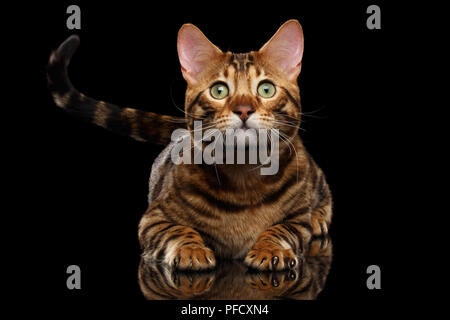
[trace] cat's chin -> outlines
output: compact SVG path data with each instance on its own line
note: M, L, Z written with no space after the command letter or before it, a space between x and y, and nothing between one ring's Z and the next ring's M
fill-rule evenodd
M245 148L253 147L257 147L258 145L258 130L256 129L245 127L240 128L235 130L235 135L238 141L241 140L246 142L241 145L241 146L245 146ZM240 146L238 143L237 148Z

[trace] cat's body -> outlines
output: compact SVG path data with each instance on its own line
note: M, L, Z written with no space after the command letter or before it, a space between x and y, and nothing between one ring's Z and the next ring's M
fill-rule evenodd
M183 75L188 82L185 107L186 115L185 119L157 115L128 108L124 109L86 97L75 90L68 81L66 68L78 44L78 38L70 38L51 56L49 66L49 84L57 105L94 123L140 140L168 144L172 130L185 127L192 131L194 120L201 119L205 128L214 127L222 131L231 128L276 129L280 131L279 170L275 175L261 175L254 165L222 164L213 165L199 164L173 164L168 156L171 146L154 164L150 182L149 207L139 223L139 237L144 257L156 260L181 269L204 269L214 267L216 257L243 259L248 266L259 269L281 270L296 265L299 254L304 250L313 237L326 234L331 220L331 195L323 174L306 151L298 134L301 112L299 91L296 80L300 71L303 48L303 38L299 23L293 20L287 22L261 50L243 54L224 53L216 47L194 26L185 24L179 32L178 49Z
M149 208L141 221L140 234L143 238L147 231L145 227L159 217L154 212L162 213L161 217L168 217L177 224L188 226L198 231L208 246L220 257L233 258L243 258L262 232L272 226L302 215L309 216L309 212L323 207L323 202L328 192L322 173L309 155L307 155L299 139L294 142L299 160L295 162L295 155L281 157L279 173L275 175L261 175L239 168L226 168L220 166L173 164L169 155L174 143L168 146L154 163L150 180ZM288 237L287 241L298 248L301 244ZM302 240L307 244L311 238L307 232ZM182 215L171 215L171 212L181 212ZM308 219L303 226L309 229ZM316 235L322 232L318 229Z

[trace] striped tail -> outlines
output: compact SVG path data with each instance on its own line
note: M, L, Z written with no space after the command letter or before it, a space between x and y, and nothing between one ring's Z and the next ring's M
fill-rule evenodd
M72 115L122 135L129 136L135 140L165 145L170 144L172 132L176 129L181 128L186 128L186 122L184 118L175 117L153 113L131 108L122 108L115 105L88 97L76 90L71 83L68 76L67 68L74 53L79 46L80 40L78 36L72 35L61 44L59 48L50 55L47 72L49 88L57 106L62 108Z

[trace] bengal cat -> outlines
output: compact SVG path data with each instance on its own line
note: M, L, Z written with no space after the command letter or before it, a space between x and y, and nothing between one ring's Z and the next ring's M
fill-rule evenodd
M247 266L261 270L282 270L294 267L312 239L327 234L332 214L332 199L324 174L305 149L298 133L301 120L301 106L297 78L300 72L303 52L303 32L298 20L288 20L260 50L242 54L223 52L208 40L198 28L191 24L184 24L179 31L177 47L183 76L187 83L184 118L171 117L129 108L123 108L87 97L73 87L67 75L67 67L79 43L78 36L70 36L50 57L48 68L48 83L56 104L70 113L95 124L138 140L169 145L154 163L150 180L149 207L140 220L138 234L144 258L161 262L178 269L204 270L214 267L218 258L242 259ZM192 133L194 120L202 120L204 128L213 127L223 131L227 129L278 129L281 140L279 147L279 171L273 175L262 175L250 165L228 164L173 164L168 156L172 147L171 134L176 128L187 128Z

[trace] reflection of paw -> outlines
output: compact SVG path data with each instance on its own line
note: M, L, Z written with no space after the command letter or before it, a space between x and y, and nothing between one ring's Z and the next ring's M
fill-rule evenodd
M283 249L274 247L270 247L264 248L265 247L257 249L251 249L247 255L244 261L245 264L250 267L259 270L283 270L294 267L298 264L298 260L292 249Z
M246 283L252 288L260 290L280 290L285 289L289 287L294 283L298 276L298 270L292 269L284 272L268 273L259 273L249 274L246 278Z
M327 235L328 233L328 227L326 222L325 219L319 216L313 215L311 218L311 223L313 231L313 235L317 236L320 235Z
M181 292L183 296L189 297L189 296L202 294L210 290L213 284L216 276L212 273L182 273L172 272L172 281L175 288Z
M322 237L315 239L311 241L309 249L306 255L309 256L320 256L322 255L329 250L328 248L329 244L331 247L329 236L325 237Z
M209 269L215 267L216 263L213 251L206 247L202 246L204 247L185 245L187 246L182 246L174 250L172 254L167 256L166 260L170 266L180 270L202 270Z

